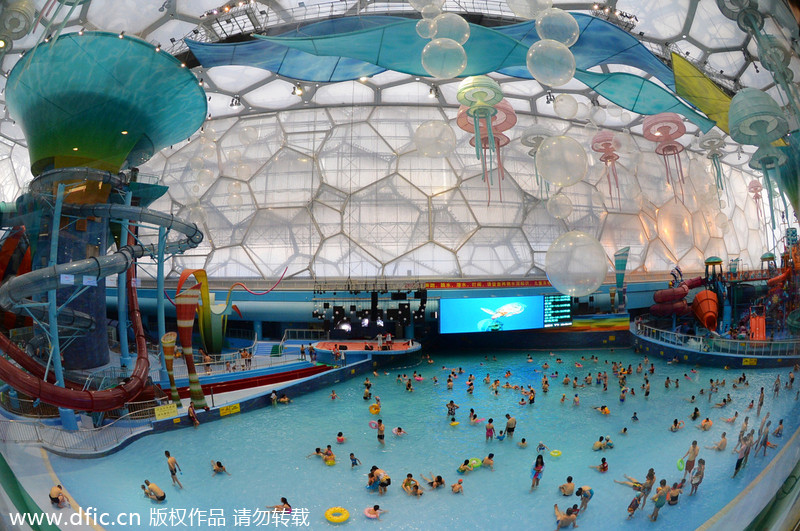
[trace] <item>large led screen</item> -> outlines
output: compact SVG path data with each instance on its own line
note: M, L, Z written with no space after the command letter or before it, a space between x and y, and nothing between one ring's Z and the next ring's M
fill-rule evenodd
M464 333L521 330L567 326L571 325L570 297L561 295L529 296L516 297L440 299L440 333Z

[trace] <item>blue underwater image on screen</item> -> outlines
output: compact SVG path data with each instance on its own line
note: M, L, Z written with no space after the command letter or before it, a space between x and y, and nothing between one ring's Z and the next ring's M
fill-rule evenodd
M544 326L544 309L543 296L524 296L520 297L508 297L453 299L440 299L440 333L464 333L521 330L540 328Z

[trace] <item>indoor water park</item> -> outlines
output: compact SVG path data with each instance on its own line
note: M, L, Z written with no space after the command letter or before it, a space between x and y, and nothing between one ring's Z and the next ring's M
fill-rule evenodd
M370 529L476 528L597 529L795 530L800 522L800 342L800 91L800 4L792 0L618 0L591 3L556 0L390 0L382 2L308 0L6 0L0 8L0 528L13 530L295 527Z

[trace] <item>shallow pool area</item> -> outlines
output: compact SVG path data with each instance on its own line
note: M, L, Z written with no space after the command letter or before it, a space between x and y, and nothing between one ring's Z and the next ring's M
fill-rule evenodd
M331 527L324 514L329 507L340 506L350 511L349 528L440 529L511 528L525 525L537 529L554 529L553 504L564 510L580 500L561 496L556 489L571 474L577 486L589 485L596 493L577 523L588 529L694 529L721 509L752 481L798 427L797 390L784 390L773 400L772 385L778 373L785 383L789 369L747 371L749 387L731 388L740 371L673 365L652 358L655 367L648 399L640 388L645 373L628 376L628 384L637 393L620 404L617 380L611 372L611 360L635 366L645 358L628 350L531 352L534 362L525 361L529 352L431 353L434 360L369 376L373 394L381 397L382 410L376 417L367 410L372 401L363 400L363 375L307 395L292 397L292 403L228 417L199 427L146 436L107 458L83 460L49 456L59 480L82 507L91 506L108 513L140 512L143 530L165 528L165 522L151 519L151 509L162 509L167 523L182 516L185 526L200 529L256 526L255 511L278 503L283 495L295 509L308 509L307 522L312 530ZM642 480L650 467L670 484L683 478L675 463L687 450L696 439L706 462L706 476L696 496L682 495L677 506L664 506L656 522L649 522L652 500L629 521L626 510L635 493L631 488L613 483L625 474ZM731 453L745 415L756 430L767 411L774 426L783 417L785 437L769 439L780 447L768 450L766 458L751 453L748 465L732 480L736 455ZM514 439L485 441L485 427L467 422L470 407L482 418L494 418L496 430L505 429L506 412L518 420ZM400 487L408 472L423 484L420 474L442 476L448 486L412 499ZM482 380L487 376L515 385L533 385L536 391L535 405L519 405L520 391L500 388L496 396ZM539 488L531 493L530 473L539 440L562 455L556 458L544 451L545 469ZM583 377L600 369L609 372L608 390L597 384L578 389L560 383L564 375ZM375 464L393 477L385 496L365 489L367 472ZM455 471L468 458L484 458L490 452L495 454L494 471L481 468L462 476ZM166 502L158 505L143 496L140 487L145 478L158 484L167 494ZM183 489L172 486L164 452L168 449L181 465ZM318 457L305 457L329 443L337 456L336 466L325 466ZM715 423L709 431L700 431L689 417L694 407ZM713 378L728 381L711 400L698 394ZM386 445L380 445L368 423L380 417L386 425ZM746 408L764 386L766 398L761 418ZM378 522L366 519L362 510L377 503L389 512ZM542 363L549 363L548 375L558 370L559 378L551 378L549 394L541 392ZM415 370L426 379L413 382L413 393L397 382L398 373L411 376ZM609 436L615 448L597 453L590 449L599 436ZM723 430L728 433L728 451L718 452L703 448L718 441ZM456 415L459 425L451 427L445 404L452 399L460 406ZM443 367L464 369L448 391ZM231 475L212 475L211 460L222 462ZM685 428L673 434L667 429L675 417L685 422ZM729 392L735 402L724 408L711 408ZM209 526L210 511L226 520L223 526ZM464 494L451 494L450 485L463 478ZM599 464L605 456L610 470L604 474L588 467ZM468 374L476 376L473 395L466 391ZM678 380L680 388L664 388L666 377ZM603 415L591 408L608 404L610 415ZM390 431L399 425L408 433L400 438ZM740 419L733 425L723 421L738 411ZM361 460L361 466L350 467L349 453ZM335 437L340 430L348 440L338 445ZM527 449L516 446L523 437L530 441ZM694 405L686 401L692 394L698 398ZM571 405L576 392L581 405ZM586 361L593 355L599 356L599 362ZM340 399L329 398L333 388ZM640 421L630 420L635 411Z

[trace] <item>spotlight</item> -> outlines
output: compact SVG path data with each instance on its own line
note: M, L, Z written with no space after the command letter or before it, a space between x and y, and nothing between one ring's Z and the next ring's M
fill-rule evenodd
M299 96L303 95L303 90L302 85L298 84L293 87L292 91L292 95Z
M359 78L360 83L361 82L364 83L368 81L368 77L364 76L363 76Z
M439 89L436 85L432 85L429 91L429 98L438 98L440 95Z
M160 52L161 50L161 45L160 43L156 46L155 51L156 52Z
M78 35L82 36L84 34L85 30L86 29L82 27L79 31L78 34Z
M124 38L125 32L123 31L121 31L118 35L119 38L122 39Z
M0 38L0 49L4 49L7 45L7 42L5 38L1 37Z

